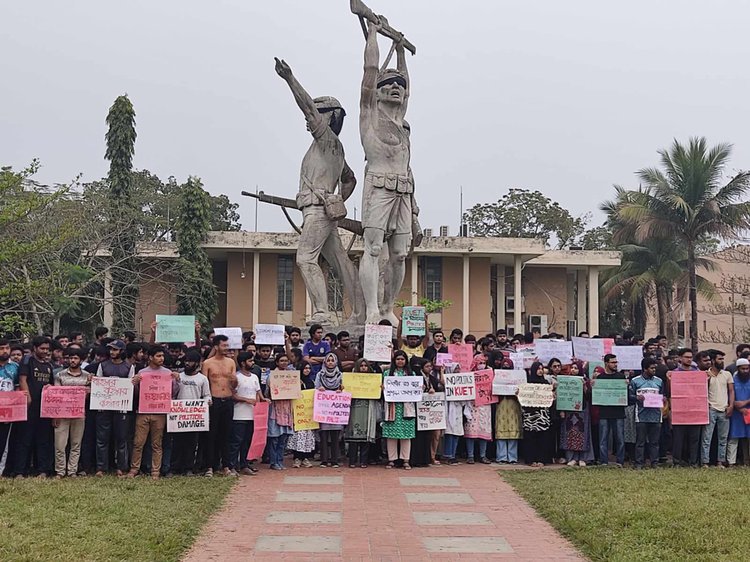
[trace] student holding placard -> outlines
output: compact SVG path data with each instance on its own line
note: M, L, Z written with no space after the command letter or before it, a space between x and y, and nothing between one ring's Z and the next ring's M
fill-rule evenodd
M345 426L336 424L329 424L321 423L319 432L321 453L321 468L331 467L338 468L339 466L340 445L341 433ZM315 384L315 388L321 390L337 392L343 391L343 377L338 365L337 356L332 353L328 353L325 358L322 367L316 376Z
M590 462L594 462L594 454L592 442L591 429L590 403L591 391L590 381L581 368L581 363L573 362L567 371L564 367L561 374L566 376L577 377L581 379L582 389L580 410L560 411L560 448L565 454L565 459L568 466L577 466L585 467Z
M293 413L291 400L271 400L269 407L267 436L269 448L270 466L271 470L284 470L283 461L284 454L288 440L293 433ZM277 371L294 370L286 354L278 354L275 359L275 366ZM271 399L271 387L269 378L269 383L263 392L266 399ZM274 371L272 371L270 377L274 377Z
M0 339L0 393L5 392L13 392L18 390L18 364L10 360L11 348L10 342L6 339ZM12 424L0 422L0 463L6 450L6 445ZM27 407L27 400L24 396L22 409Z
M53 419L55 452L55 467L56 479L61 479L66 476L73 477L77 476L78 465L85 422L85 417L72 419ZM74 349L66 349L64 355L69 366L54 375L54 386L90 387L90 381L91 375L82 371L81 364L86 355L82 350ZM69 445L69 454L66 460L66 451Z
M427 431L417 431L411 447L409 464L413 467L425 467L434 463L434 454L431 449L435 433L439 440L440 430L429 430ZM444 384L442 383L440 373L434 369L432 362L419 357L413 357L410 362L410 366L415 376L420 373L423 379L422 386L422 394L433 394L436 392L444 392Z
M527 464L533 467L541 467L552 462L555 447L553 441L555 436L552 432L551 413L551 408L535 407L523 407L524 450ZM544 374L544 365L538 361L533 363L526 381L531 384L550 384Z
M516 464L518 460L518 443L523 438L522 421L522 410L516 396L499 396L499 402L496 406L496 411L494 433L496 448L495 462L502 464ZM488 359L487 367L497 370L514 368L513 362L505 358L505 353L496 349L491 352Z
M344 438L348 446L348 453L349 469L358 466L366 469L369 463L370 444L375 443L377 438L377 426L382 417L382 406L380 400L373 399L353 398L350 411L350 417L344 433ZM355 362L354 372L361 373L374 373L367 359L361 358Z
M621 469L624 463L625 445L624 439L625 405L602 404L594 400L594 404L599 404L599 464L605 466L609 464L609 435L613 434L613 445L617 466ZM604 372L596 377L592 384L595 389L599 381L608 381L612 380L623 381L623 385L627 390L627 380L625 374L618 370L618 361L616 356L612 354L605 354L604 359Z
M411 450L411 441L416 435L416 407L414 403L398 403L390 402L385 404L385 420L382 425L382 434L386 441L388 456L388 463L385 468L390 469L394 468L396 460L400 458L403 462L403 469L412 470L409 462ZM403 351L398 350L394 353L390 368L384 372L384 377L393 377L412 376L412 372L408 362L407 354Z
M176 400L207 400L210 408L211 399L210 386L207 377L200 372L201 356L197 350L190 350L184 355L184 371L180 373L178 394ZM188 431L173 434L173 448L171 460L170 472L174 474L181 474L192 475L195 468L196 452L200 431Z
M433 344L426 348L423 354L423 358L428 360L436 364L436 358L437 354L449 354L448 348L445 344L445 337L442 330L437 330L433 332Z
M309 468L313 466L310 460L313 457L316 446L316 431L311 429L295 431L289 439L286 447L293 452L293 467L298 468L302 467ZM303 361L299 366L300 378L300 387L302 391L315 389L315 381L312 375L312 368L309 362Z
M643 468L645 460L645 447L647 441L649 446L649 459L652 469L658 465L659 453L659 441L661 430L662 407L664 390L662 380L656 376L657 360L650 358L644 358L641 363L641 375L633 378L629 386L630 401L636 403L636 429L635 468ZM659 397L655 405L651 401L655 397Z

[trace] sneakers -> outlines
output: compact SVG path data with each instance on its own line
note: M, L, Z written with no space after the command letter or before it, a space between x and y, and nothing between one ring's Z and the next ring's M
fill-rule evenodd
M474 463L475 465L475 461L474 458L470 458L467 460L467 464L473 465Z
M577 464L578 463L574 460L570 460L572 461L567 462L567 466L572 467L576 466Z
M270 467L271 470L282 470L284 469L281 465L273 464Z
M485 457L484 457L480 459L480 462L483 464L491 464L491 461Z
M207 469L203 476L207 478L212 478L213 476L213 470L214 469L211 468Z
M579 466L582 467L586 467L587 465L585 461L579 461Z
M249 467L245 467L240 470L239 474L244 475L248 475L253 476L255 475L257 471L255 472L252 471Z
M310 462L310 460L306 458L302 460L302 466L306 468L310 468L314 465Z
M236 470L232 469L231 468L227 474L226 472L226 476L231 477L238 477L239 475Z
M300 468L302 465L302 460L298 458L296 459L294 459L293 466L293 468Z

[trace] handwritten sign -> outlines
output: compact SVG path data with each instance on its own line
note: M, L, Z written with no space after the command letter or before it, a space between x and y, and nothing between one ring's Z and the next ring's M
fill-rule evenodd
M253 408L254 426L251 444L246 459L249 460L256 460L261 459L267 443L268 419L270 402L261 401L256 403Z
M583 377L579 376L569 376L559 375L557 378L556 401L557 410L562 411L583 411Z
M463 372L465 373L445 374L445 392L447 401L453 401L476 400L476 392L473 372Z
M404 337L409 336L424 336L426 333L426 316L425 307L415 307L409 306L402 309L402 334Z
M301 398L301 388L300 375L299 371L288 371L274 370L269 374L270 394L272 400L292 400Z
M592 404L603 406L627 406L628 402L628 398L627 381L623 379L608 379L596 378L592 384Z
M554 395L552 385L544 384L524 383L519 386L517 398L522 407L533 407L546 408L551 407L554 400Z
M663 395L656 392L643 393L644 398L643 405L644 408L663 408Z
M285 343L285 330L283 325L269 324L257 324L255 327L255 341L256 345L264 344L269 345L276 345L283 346Z
M449 353L453 356L453 361L459 364L462 371L466 372L470 370L473 359L473 346L470 344L448 344Z
M139 387L139 405L138 412L144 414L168 414L171 409L172 395L171 397L172 383L172 378L171 374L164 374L154 373L142 375Z
M214 331L215 335L225 335L228 339L229 348L236 350L242 349L243 340L242 337L242 328L238 327L225 327L221 328L215 328Z
M90 409L100 411L114 411L125 412L133 410L134 386L130 378L108 377L93 377L91 381Z
M380 399L381 393L382 376L377 373L343 373L343 385L345 390L352 394L352 398L357 399Z
M435 365L439 367L448 365L454 362L453 356L449 353L437 353L436 356Z
M670 374L672 425L704 425L708 423L708 389L706 373L701 371L672 371Z
M0 423L7 423L27 421L27 399L25 393L18 391L9 391L5 392L0 392Z
M346 425L349 420L352 397L350 393L344 392L340 392L322 391L318 390L314 395L313 416L314 421L321 423L340 425Z
M167 415L167 433L204 432L209 431L209 409L208 400L172 400L170 412Z
M45 385L42 391L41 409L40 418L55 418L70 419L83 418L85 415L85 410L86 388L82 386L59 386Z
M537 361L536 345L532 344L521 344L516 347L516 353L511 353L510 358L513 363L515 369L521 369L519 368L530 369L533 363ZM516 354L520 354L520 358L516 355Z
M494 404L499 402L498 396L493 395L494 369L486 369L479 371L475 371L474 374L475 387L476 391L475 405L478 406Z
M617 356L618 364L618 368L621 370L641 370L641 364L643 357L643 352L640 346L616 346L612 346L612 353Z
M432 394L424 393L422 401L417 404L417 430L421 431L425 431L446 429L446 405L444 393L436 393Z
M390 363L391 359L391 355L393 334L393 328L390 326L386 326L367 324L365 327L365 337L363 354L366 360L381 363Z
M573 337L572 340L575 357L583 361L601 361L604 355L604 340L600 338L591 338Z
M494 395L505 396L511 396L515 395L519 385L527 383L527 376L525 371L521 369L509 370L504 370L496 369L494 373L492 392Z
M402 377L392 376L383 376L384 394L385 402L417 402L421 401L423 392L423 378L420 376L406 376Z
M539 362L547 363L554 358L560 360L562 364L568 364L572 362L573 352L573 347L572 342L560 340L541 339L537 339L535 344L536 352Z
M195 316L189 315L156 315L156 341L160 343L182 343L190 341L195 341Z
M301 398L292 401L292 405L294 424L294 431L314 430L319 428L319 423L313 420L314 412L314 395L317 390L311 389L301 391Z

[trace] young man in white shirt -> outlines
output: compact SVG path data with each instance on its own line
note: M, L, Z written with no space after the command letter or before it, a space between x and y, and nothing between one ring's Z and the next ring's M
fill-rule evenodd
M716 429L718 444L718 452L716 466L723 468L726 461L727 442L735 399L734 392L734 380L732 374L724 369L725 354L717 350L709 350L709 354L711 361L711 366L707 372L708 376L708 389L709 423L703 427L701 461L702 466L709 466L710 447L715 428Z
M254 359L252 354L248 352L241 352L237 357L239 368L237 375L237 386L233 396L234 404L232 431L230 443L230 473L234 475L240 474L247 475L254 475L258 469L251 468L247 456L254 429L254 406L257 401L263 401L258 373L260 369L254 365Z

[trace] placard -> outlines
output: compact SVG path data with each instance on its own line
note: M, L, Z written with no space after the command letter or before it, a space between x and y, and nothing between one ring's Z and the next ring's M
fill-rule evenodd
M536 353L538 360L546 364L554 358L558 359L562 364L571 364L573 355L573 345L571 341L544 339L537 339L535 343Z
M365 327L365 335L363 355L369 361L380 363L390 363L392 350L393 328L390 326L367 324Z
M589 361L588 364L588 371L589 377L593 379L594 377L594 372L596 368L599 368L604 369L604 363L601 361Z
M272 370L269 376L270 392L270 396L272 400L292 400L301 398L301 385L300 372L288 370L284 371L280 370Z
M346 392L324 391L319 390L314 394L313 418L316 422L337 425L346 425L349 420L352 395Z
M445 392L447 401L467 401L476 399L476 392L473 372L462 372L464 373L444 374L445 382Z
M643 393L644 399L642 403L644 408L657 408L661 409L663 406L663 395L657 392L653 392Z
M551 407L554 401L554 394L552 386L548 384L524 383L519 386L518 395L517 395L520 405L524 407L535 407L546 408Z
M640 346L620 346L614 345L611 352L617 357L619 370L642 370L643 351Z
M157 315L155 319L156 321L156 331L155 338L157 343L182 343L190 341L195 341L195 316L191 315Z
M170 411L167 415L167 433L204 432L209 431L209 407L208 400L172 400Z
M669 375L671 394L671 415L672 425L704 425L708 423L708 387L706 373L702 371L671 371Z
M494 369L485 369L474 372L475 390L476 392L475 405L480 406L494 404L499 402L499 397L494 395L493 396Z
M133 410L134 386L131 378L110 377L92 377L91 382L90 405L90 410L103 411L111 411L128 412Z
M83 386L59 386L47 385L42 388L41 409L40 418L47 418L76 419L85 418L85 410L86 388Z
M352 394L352 398L357 399L380 399L382 390L381 388L383 376L377 373L343 373L343 382L344 390Z
M281 346L285 345L285 328L283 325L271 324L257 324L255 327L255 344L259 345L263 344L268 345L276 345Z
M462 371L466 372L470 371L473 360L473 344L449 344L448 347L449 353L452 355L453 361L459 364Z
M260 460L266 447L267 442L268 420L270 402L260 401L253 406L254 428L250 447L247 455L246 460Z
M556 398L556 406L558 411L583 411L583 376L574 376L558 375L557 379Z
M409 336L418 336L423 337L426 333L426 312L424 307L416 306L408 306L402 308L402 334L404 337Z
M601 338L604 343L604 354L607 354L612 353L612 349L615 343L615 342L614 338Z
M493 395L506 396L512 396L516 395L519 385L527 383L527 375L525 371L521 369L508 370L502 369L496 369L494 372L492 391Z
M225 327L221 328L215 328L214 331L215 335L223 335L228 337L229 348L235 350L241 350L243 346L242 328L238 327Z
M444 393L436 393L432 394L424 393L422 401L417 404L417 430L422 431L439 430L446 429L446 405Z
M628 402L628 394L627 381L623 379L607 379L597 378L592 381L592 404L602 406L627 406Z
M172 374L151 373L141 375L141 380L139 386L139 400L138 413L145 414L167 414L171 411L172 393Z
M0 423L7 423L27 421L27 397L23 392L19 391L0 392Z
M294 431L314 430L319 428L319 423L313 420L314 412L314 395L317 390L311 389L301 391L301 398L292 401L292 405L294 424Z
M450 364L454 362L452 354L448 353L436 353L435 366L445 366Z
M385 402L411 402L413 403L421 401L423 392L423 377L419 376L383 376L383 393Z
M573 337L572 340L574 351L574 356L578 359L584 361L602 361L604 354L604 341L599 338L591 338Z
M510 357L515 369L530 369L534 362L538 361L537 356L535 344L520 344L516 346L516 353L511 355ZM517 361L517 358L516 354L521 354L521 362Z

